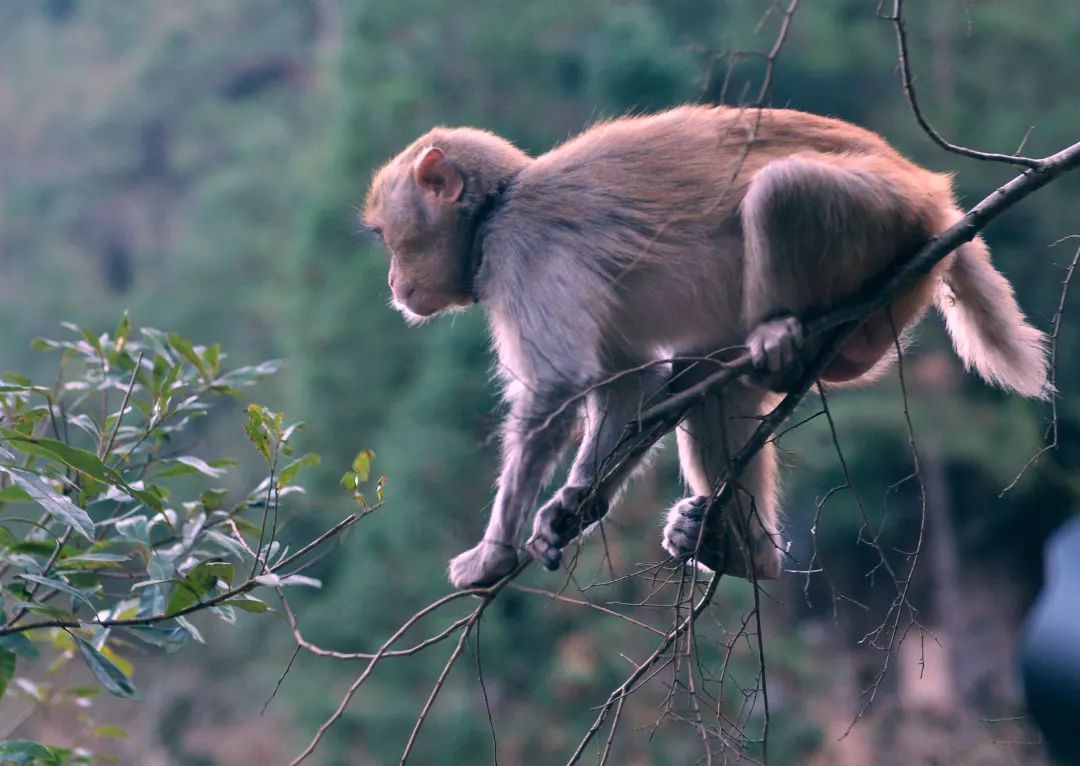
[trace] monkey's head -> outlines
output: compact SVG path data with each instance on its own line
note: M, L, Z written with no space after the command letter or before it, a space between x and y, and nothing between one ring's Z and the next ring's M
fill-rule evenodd
M505 140L481 130L436 128L412 144L376 173L367 197L363 217L364 227L382 239L390 259L388 282L393 295L392 303L410 322L419 321L443 311L466 307L477 300L474 279L481 257L478 229L492 209L492 203L501 188L529 161L529 157Z

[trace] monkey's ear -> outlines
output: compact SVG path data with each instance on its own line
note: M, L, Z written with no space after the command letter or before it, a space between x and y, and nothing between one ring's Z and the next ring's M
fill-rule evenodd
M413 171L415 181L421 189L433 195L438 202L448 204L458 201L464 189L464 178L455 165L447 158L442 150L436 147L430 147L423 150L414 162Z

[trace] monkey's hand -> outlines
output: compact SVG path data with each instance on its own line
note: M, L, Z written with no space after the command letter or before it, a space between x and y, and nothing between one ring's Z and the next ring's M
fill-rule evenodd
M795 316L782 316L763 322L752 330L746 342L755 370L749 377L753 384L763 386L777 392L787 392L802 378L803 366L801 355L804 337L802 325Z
M482 540L476 546L452 559L449 566L449 578L454 587L461 589L490 586L513 571L518 565L518 554L514 546L504 542Z
M607 510L607 502L602 498L598 497L593 487L564 486L537 512L532 536L526 545L526 549L533 559L550 571L558 570L562 557L561 550L584 530L602 518Z

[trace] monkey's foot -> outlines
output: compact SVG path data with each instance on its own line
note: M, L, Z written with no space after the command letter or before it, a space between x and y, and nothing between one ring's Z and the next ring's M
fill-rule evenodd
M680 501L669 510L662 537L662 547L674 557L685 560L691 559L697 564L714 572L747 579L777 579L781 571L781 549L771 536L760 529L744 541L738 539L736 531L724 516L726 509L718 507L712 511L710 520L702 533L702 529L711 498L704 496L695 496ZM724 503L727 488L721 492L721 498L711 502ZM747 551L752 562L752 567L747 564Z
M526 549L532 558L551 572L559 568L562 558L562 550L585 529L601 519L607 511L607 503L601 498L596 497L593 488L564 486L536 514L533 534L526 545Z
M452 559L449 566L449 578L454 587L461 589L489 586L509 574L518 566L518 552L511 544L494 541L482 540L476 546Z
M803 370L801 355L804 337L801 322L795 316L784 316L763 322L752 330L746 342L755 370L751 377L752 382L780 392L787 391L800 380Z

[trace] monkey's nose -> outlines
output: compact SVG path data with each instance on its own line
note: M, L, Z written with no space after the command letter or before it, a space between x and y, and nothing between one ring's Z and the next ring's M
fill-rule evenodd
M395 276L393 272L388 273L388 283L389 287L393 290L395 286Z

